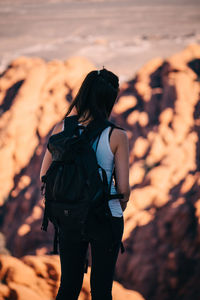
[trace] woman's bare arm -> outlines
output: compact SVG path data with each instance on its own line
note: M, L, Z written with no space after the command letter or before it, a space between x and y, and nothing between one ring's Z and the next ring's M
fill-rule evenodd
M122 209L125 210L130 195L129 176L129 146L128 139L127 135L125 131L119 129L115 129L112 134L111 137L110 142L111 148L114 152L115 162L115 167L117 186L117 191L120 193L124 194L124 198L120 201Z
M42 177L44 175L45 175L52 161L52 156L48 149L48 147L45 152L41 167L40 174L40 181ZM51 135L59 133L61 130L62 132L63 122L61 122L57 124L54 128L51 134Z

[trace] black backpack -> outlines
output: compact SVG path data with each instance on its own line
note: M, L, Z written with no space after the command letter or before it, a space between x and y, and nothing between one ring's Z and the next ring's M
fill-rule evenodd
M110 195L110 189L112 181L108 184L107 176L105 170L98 164L95 151L92 146L93 143L98 136L96 150L101 132L110 125L112 130L114 128L121 128L112 123L107 120L95 121L91 121L86 127L78 125L78 121L77 116L71 116L64 119L64 130L51 136L48 141L47 146L52 155L52 162L45 175L42 176L42 180L41 193L44 197L45 205L43 220L41 229L47 232L48 221L52 222L55 230L53 254L57 254L58 232L60 224L64 224L66 228L84 235L86 222L88 215L92 212L98 221L103 222L107 217L108 219L112 216L108 204L108 200L113 199L119 199L123 198L123 194ZM121 254L125 251L122 241L121 243ZM79 128L83 128L83 132L80 134Z

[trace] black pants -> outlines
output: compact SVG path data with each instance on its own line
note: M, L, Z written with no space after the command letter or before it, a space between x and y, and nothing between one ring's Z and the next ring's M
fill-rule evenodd
M70 232L65 228L60 228L59 233L59 245L61 268L61 278L60 287L57 295L56 300L77 300L79 296L82 286L84 274L84 267L85 259L88 247L88 243L90 243L92 261L90 283L92 300L112 300L112 289L115 267L120 247L120 244L124 229L124 217L111 217L112 229L111 228L110 220L106 220L102 223L99 223L94 217L90 216L88 220L86 232L83 238L74 232Z

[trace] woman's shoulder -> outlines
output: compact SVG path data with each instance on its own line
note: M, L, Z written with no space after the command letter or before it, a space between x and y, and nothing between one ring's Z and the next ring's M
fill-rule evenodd
M51 135L56 134L62 131L63 129L64 124L64 120L62 120L56 124L53 129Z
M118 128L114 128L112 133L110 137L110 143L111 149L114 155L116 153L117 149L119 149L122 145L122 147L128 147L128 136L126 130Z
M121 128L114 128L111 136L114 136L112 137L120 141L121 142L127 140L128 140L128 136L126 130Z

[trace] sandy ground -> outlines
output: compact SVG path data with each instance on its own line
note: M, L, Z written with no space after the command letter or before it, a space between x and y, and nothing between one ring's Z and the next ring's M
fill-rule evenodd
M97 68L104 66L116 72L122 81L133 77L137 69L141 67L144 63L157 56L165 57L184 48L188 44L195 42L200 43L200 0L106 0L87 1L53 0L0 0L0 70L2 71L12 59L21 55L34 56L39 56L47 60L58 59L66 59L74 55L81 55L93 61Z

